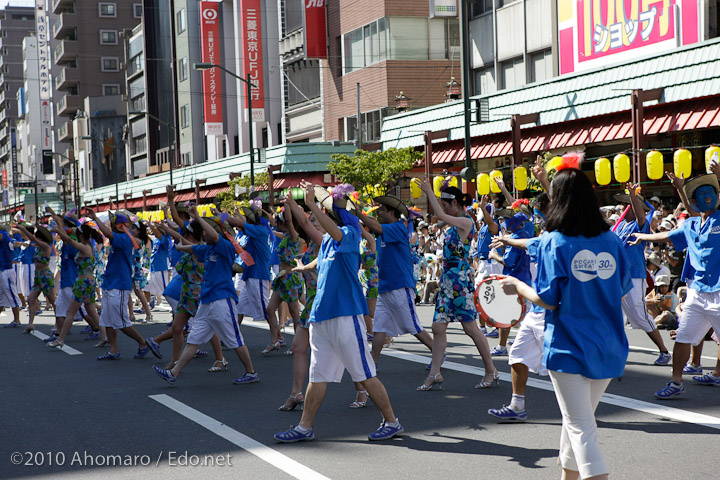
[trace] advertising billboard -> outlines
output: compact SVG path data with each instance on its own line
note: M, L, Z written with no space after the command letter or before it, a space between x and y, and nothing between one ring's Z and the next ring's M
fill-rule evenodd
M213 68L203 71L203 97L205 129L205 135L223 136L222 78L223 72L219 69ZM222 40L220 36L220 4L216 2L200 2L200 33L202 49L201 54L202 62L217 64L222 63L220 47Z

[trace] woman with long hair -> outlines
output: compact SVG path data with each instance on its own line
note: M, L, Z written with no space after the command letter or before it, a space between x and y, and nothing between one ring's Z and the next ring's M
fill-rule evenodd
M148 283L147 274L150 264L150 259L149 254L152 243L147 232L147 225L139 221L132 224L130 230L133 235L140 240L139 248L133 250L133 264L132 269L133 291L139 300L146 315L143 324L152 321L152 313L146 296L144 290ZM131 296L128 300L129 315L132 323L136 321Z
M592 184L575 162L564 160L550 186L551 203L546 216L546 234L541 237L538 252L537 290L513 277L508 277L500 282L507 294L518 294L546 309L543 362L550 375L563 418L560 445L559 463L563 470L562 479L607 479L608 472L598 439L595 410L611 379L622 376L628 353L628 345L621 306L622 297L632 289L630 264L622 244L602 217Z
M421 391L430 390L444 381L440 371L447 345L447 327L450 322L460 322L464 331L473 341L484 362L485 372L483 380L474 387L483 389L499 384L499 374L493 363L488 342L476 321L477 314L473 299L474 290L472 269L470 265L470 249L475 230L475 222L467 213L464 208L472 203L470 195L464 194L456 187L446 187L438 200L430 184L425 180L421 185L438 220L446 223L450 227L445 233L443 249L443 268L432 328L433 335L432 358L430 372L425 381L417 389Z
M54 283L54 275L49 266L53 248L53 243L52 234L44 227L37 225L34 234L30 233L23 225L16 226L21 232L23 236L35 244L36 248L33 260L35 268L33 287L27 300L28 304L29 322L25 332L34 331L34 320L36 313L40 311L38 298L41 293L44 294L49 304L54 304L55 299L53 291Z

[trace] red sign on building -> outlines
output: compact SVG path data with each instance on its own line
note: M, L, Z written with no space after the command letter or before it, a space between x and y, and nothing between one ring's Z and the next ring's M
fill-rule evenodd
M241 0L241 15L242 53L245 79L249 74L252 85L251 93L252 103L252 120L256 122L265 122L264 109L264 85L263 76L261 0ZM246 97L245 106L246 113L248 108L248 102Z
M222 79L223 72L219 69L213 68L203 71L203 86L205 135L223 136ZM220 47L221 43L219 13L221 4L216 2L200 2L200 27L202 51L201 56L202 62L220 64L222 60Z
M326 8L326 0L304 0L305 4L304 15L304 45L305 57L309 59L327 59Z
M4 169L2 171L2 184L3 188L7 188L8 186L8 178L7 171L8 170Z

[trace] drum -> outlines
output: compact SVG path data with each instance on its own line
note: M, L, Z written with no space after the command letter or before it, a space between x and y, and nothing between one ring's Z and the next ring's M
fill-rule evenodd
M484 279L475 289L474 300L477 311L481 318L487 323L496 328L508 328L514 326L522 320L526 313L526 303L524 298L517 294L513 295L509 295L504 292L498 281L506 277L502 275L491 275Z

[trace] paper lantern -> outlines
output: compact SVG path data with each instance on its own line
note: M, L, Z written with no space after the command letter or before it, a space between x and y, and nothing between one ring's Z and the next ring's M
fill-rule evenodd
M451 176L453 175L449 176L445 179L448 183L449 188L450 187L454 187L459 188L458 184L458 180L456 176Z
M513 172L513 177L515 190L519 191L523 191L527 189L528 182L528 178L527 169L522 166L516 168Z
M705 154L706 173L712 173L710 167L711 163L720 163L720 147L713 145L706 149Z
M687 179L691 176L692 168L692 155L690 151L686 149L679 149L674 152L673 159L673 163L674 173L676 177L681 178Z
M545 167L548 172L557 168L557 167L562 161L562 157L557 156L555 157L554 157L547 163Z
M614 157L613 166L615 179L620 183L627 183L630 179L630 161L629 157L625 154L619 154Z
M490 183L490 187L492 192L498 194L496 193L501 193L501 189L500 188L497 184L495 180L495 179L499 178L502 179L503 177L503 173L498 170L494 170L490 172L490 177L492 180Z
M653 150L646 155L646 163L647 175L649 179L653 180L657 180L662 178L664 174L664 166L663 155L660 151Z
M479 195L488 195L490 192L490 176L486 173L480 173L477 177L477 191Z
M420 181L421 180L417 178L413 178L410 182L410 189L412 198L416 199L420 197L422 192L420 186L419 187Z
M596 160L594 165L595 169L595 177L598 184L603 186L608 185L611 181L612 177L611 168L611 164L610 160L604 157L601 157Z
M440 187L441 188L442 186L444 181L443 177L433 177L433 190L436 197L440 197L441 193Z

